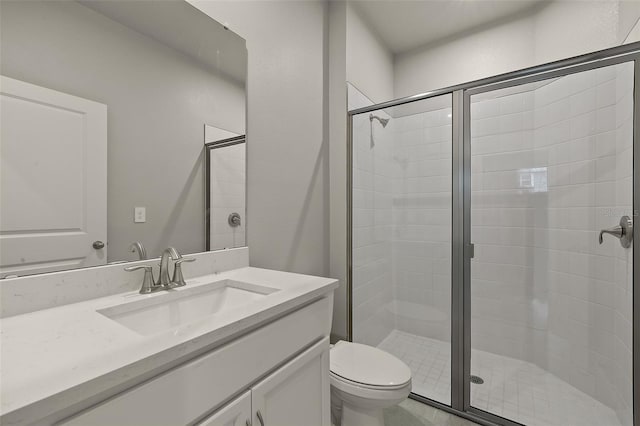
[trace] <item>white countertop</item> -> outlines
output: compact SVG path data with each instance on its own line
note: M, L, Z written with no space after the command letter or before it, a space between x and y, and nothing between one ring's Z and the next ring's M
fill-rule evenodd
M30 419L41 419L67 406L128 382L133 378L158 370L182 357L210 348L230 337L256 327L281 314L333 291L338 285L337 280L249 267L188 279L187 286L174 290L178 291L220 280L231 279L280 289L262 299L220 314L211 315L203 320L152 335L143 336L100 314L96 310L136 300L161 296L167 292L144 295L133 292L119 294L0 319L1 346L0 371L0 423L8 425L24 422L26 414Z

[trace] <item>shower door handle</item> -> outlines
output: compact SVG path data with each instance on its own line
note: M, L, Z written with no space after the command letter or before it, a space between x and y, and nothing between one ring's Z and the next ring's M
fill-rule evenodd
M622 247L626 248L630 247L633 239L633 221L627 216L622 216L620 220L620 224L614 227L608 229L604 229L600 231L599 236L599 244L603 244L603 235L606 234L612 235L618 238Z

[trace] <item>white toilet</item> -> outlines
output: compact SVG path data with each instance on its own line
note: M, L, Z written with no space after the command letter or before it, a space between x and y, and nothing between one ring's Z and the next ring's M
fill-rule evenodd
M394 356L377 348L357 343L339 341L330 350L330 377L332 421L337 426L384 426L383 409L398 404L408 397L411 390L411 371L406 364Z

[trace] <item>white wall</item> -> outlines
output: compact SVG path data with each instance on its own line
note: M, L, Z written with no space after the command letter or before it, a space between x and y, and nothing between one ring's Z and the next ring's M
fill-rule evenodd
M626 43L632 43L630 42L640 41L640 3L636 0L624 0L619 2L619 21L620 19L618 38Z
M393 77L394 73L393 56L350 3L346 3L346 58L347 80L368 97L374 103L380 103L394 98Z
M247 182L248 198L247 213L249 225L247 230L252 266L328 276L329 217L328 212L328 152L325 97L326 57L326 32L327 4L320 1L293 2L289 1L219 1L193 0L194 5L246 39L248 52L248 115L247 146L248 167Z
M394 91L394 97L399 98L514 70L525 67L532 59L533 23L527 20L505 22L495 27L489 28L455 39L449 39L395 56Z
M394 96L397 98L495 75L618 45L623 42L640 16L640 11L637 2L601 1L567 1L548 2L514 19L500 22L496 25L436 42L418 49L400 54L395 57Z
M231 138L240 136L241 134L233 132L217 127L206 124L204 127L205 128L204 133L204 142L205 144Z
M346 144L347 124L347 95L346 22L346 3L341 1L330 1L329 6L329 113L330 189L330 263L329 270L330 276L339 279L341 286L334 292L333 326L332 333L336 339L345 339L348 333L347 326L347 293L346 288L347 266L347 223L346 192L347 170L347 148Z
M625 43L629 43L636 42L640 41L640 18L629 33L625 40ZM640 5L640 2L637 3Z
M350 83L349 93L357 95L348 99L352 104L362 106L393 98L393 57L348 2L340 1L331 1L329 5L329 77L328 100L329 104L330 162L330 275L340 280L341 286L335 294L333 333L339 339L347 336L347 310L346 279L347 275L346 230L347 209L346 204L346 165L347 151L346 146L347 124L346 115L348 95L346 82Z

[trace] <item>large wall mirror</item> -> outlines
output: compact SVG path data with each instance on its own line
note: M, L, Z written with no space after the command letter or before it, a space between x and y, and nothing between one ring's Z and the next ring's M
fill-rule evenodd
M243 39L183 0L145 1L18 1L2 0L0 26L0 278L138 260L144 246L147 258L158 257L165 248L172 245L183 254L244 245L246 236L244 143L212 160L207 143L240 137L245 141L247 48ZM225 218L232 231L228 237L220 226L210 227L213 208L232 207L239 218ZM229 162L241 158L242 166L229 166ZM211 187L211 174L220 178Z

